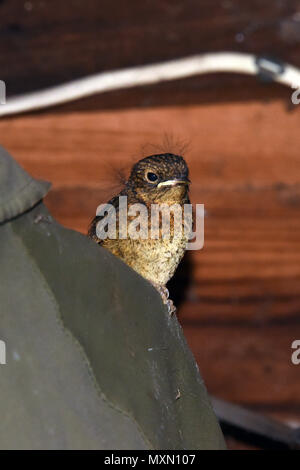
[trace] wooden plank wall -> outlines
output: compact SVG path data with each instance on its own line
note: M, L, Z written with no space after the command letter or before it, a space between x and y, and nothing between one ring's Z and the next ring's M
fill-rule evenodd
M300 425L300 367L291 363L291 342L300 338L300 133L300 108L290 103L291 90L275 85L262 84L252 77L222 76L200 77L157 86L106 94L40 113L0 120L0 141L33 176L53 181L53 189L45 201L60 223L84 233L97 205L106 200L119 188L115 170L127 169L140 157L158 150L179 151L185 146L184 154L190 166L192 185L192 202L206 204L205 248L189 254L170 287L179 307L179 318L209 390L219 397L239 403L296 425ZM119 9L105 1L39 2L4 1L0 2L0 78L6 80L9 94L31 90L101 70L138 64L200 52L220 50L237 50L276 54L300 67L300 6L297 1L283 2L233 1L143 2L119 3ZM229 438L229 447L240 448L245 446Z

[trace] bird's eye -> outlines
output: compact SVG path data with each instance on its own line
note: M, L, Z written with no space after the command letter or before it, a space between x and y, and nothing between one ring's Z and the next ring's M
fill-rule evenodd
M146 179L150 182L152 183L158 180L158 176L155 173L151 172L147 172L146 175Z

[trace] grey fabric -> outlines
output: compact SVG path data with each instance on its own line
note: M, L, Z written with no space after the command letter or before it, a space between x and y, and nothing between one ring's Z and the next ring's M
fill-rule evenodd
M25 211L31 208L45 196L49 190L51 184L47 182L35 180L18 165L10 156L3 147L0 146L0 223L22 214Z
M117 258L82 235L64 228L54 221L41 201L31 209L0 226L0 339L5 341L7 346L7 365L0 365L0 448L56 448L75 449L79 448L120 449L148 448L161 449L224 449L224 440L193 357L187 345L176 316L169 316L156 289ZM27 202L27 210L37 195L34 189Z
M0 288L0 338L5 341L7 348L7 364L0 367L0 449L78 449L145 448L146 444L135 423L105 400L96 382L86 357L79 343L64 327L61 321L58 305L43 276L30 255L25 248L22 241L8 224L0 232L1 281Z

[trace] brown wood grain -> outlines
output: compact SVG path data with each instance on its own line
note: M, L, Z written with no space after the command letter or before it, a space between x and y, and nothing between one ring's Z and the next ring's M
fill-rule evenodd
M295 336L300 337L300 322L292 325L258 325L249 326L233 325L223 326L213 325L207 326L201 325L196 329L193 324L185 324L184 329L191 347L195 355L209 391L214 394L222 392L222 397L245 405L269 409L285 411L291 409L297 410L298 415L300 410L299 393L299 373L298 366L292 364L291 359L292 350L291 344Z

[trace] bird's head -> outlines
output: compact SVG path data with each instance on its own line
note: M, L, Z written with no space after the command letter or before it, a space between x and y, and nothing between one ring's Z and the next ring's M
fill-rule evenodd
M133 167L127 184L129 188L135 192L139 198L146 202L157 203L182 203L187 197L190 182L188 176L189 174L188 167L183 157L168 153L153 155L146 157L136 163Z

